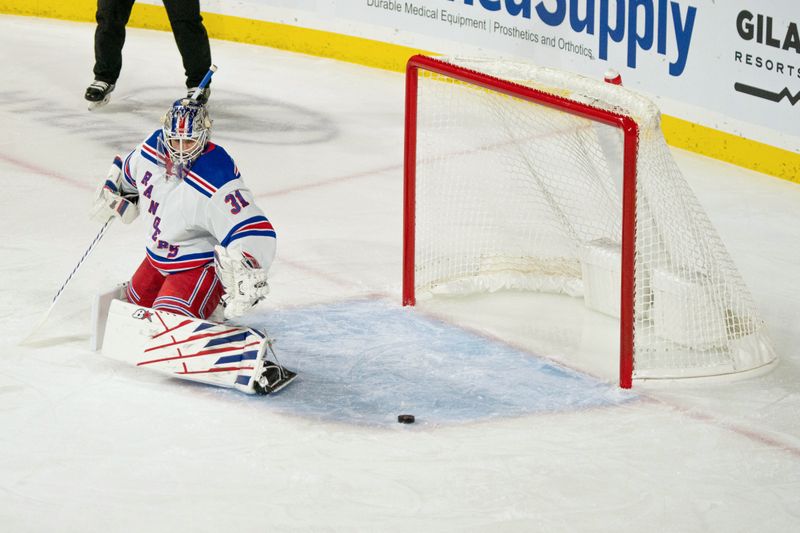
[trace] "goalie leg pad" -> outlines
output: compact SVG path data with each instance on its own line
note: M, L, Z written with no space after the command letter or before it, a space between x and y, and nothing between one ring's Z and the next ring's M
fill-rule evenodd
M267 359L271 340L255 329L214 323L115 300L111 303L102 348L102 355L179 378L237 390L249 394L276 392L294 378L293 373L285 370L275 380L276 365Z

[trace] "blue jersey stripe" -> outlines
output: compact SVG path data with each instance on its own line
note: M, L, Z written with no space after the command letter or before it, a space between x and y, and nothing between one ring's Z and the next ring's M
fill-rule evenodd
M212 194L192 180L188 178L184 177L183 182L189 185L201 193L205 196L209 198L213 195Z
M170 259L159 256L153 252L149 249L146 249L147 254L153 259L157 261L166 263L188 261L202 259L213 259L214 255L213 251L206 252L202 252L191 254L181 256Z
M145 151L141 149L140 153L144 158L157 165L159 164L157 159Z
M244 227L254 223L265 222L269 223L268 219L262 215L258 215L245 220L235 225L228 233L221 243L221 245L225 247L239 236L235 235L237 231ZM275 232L271 229L272 237L275 237ZM252 230L255 231L271 231L269 230Z
M237 234L230 238L227 243L223 243L223 246L228 246L232 242L241 238L252 236L260 236L267 237L276 238L276 234L274 230L255 230L251 231L248 231Z
M130 173L130 161L131 157L135 152L131 152L126 158L124 162L123 170L123 174L124 178L127 182L129 184L134 188L136 188L136 182L133 177Z
M264 216L258 215L249 218L237 224L228 232L228 236L235 232L239 229L247 225L258 222L264 221L268 222L268 219Z

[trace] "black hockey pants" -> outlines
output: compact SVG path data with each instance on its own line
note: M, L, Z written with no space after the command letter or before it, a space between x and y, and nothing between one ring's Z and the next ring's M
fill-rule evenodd
M181 55L185 71L187 88L198 86L211 64L211 56L208 36L200 14L199 0L163 0L172 29L175 40ZM129 19L135 0L98 0L96 16L97 24L95 35L95 62L94 71L95 79L115 84L122 68L122 53L126 32L125 27Z

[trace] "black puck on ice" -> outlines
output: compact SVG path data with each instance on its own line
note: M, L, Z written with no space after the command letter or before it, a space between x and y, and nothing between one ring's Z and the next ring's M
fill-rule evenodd
M410 414L401 414L400 416L399 414L397 419L398 423L409 424L414 423L415 421L415 416Z

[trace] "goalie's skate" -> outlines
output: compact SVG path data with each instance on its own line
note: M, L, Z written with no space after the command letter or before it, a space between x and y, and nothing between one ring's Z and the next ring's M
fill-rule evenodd
M91 111L107 104L110 100L110 93L115 89L115 84L110 84L106 82L96 80L90 84L85 93L85 98L89 103L87 108Z
M267 352L272 350L271 345L273 341L271 339L265 338L263 346L263 353L259 356L260 366L253 374L253 390L258 394L265 395L277 392L289 385L296 377L296 373L283 367L278 364L267 359Z

